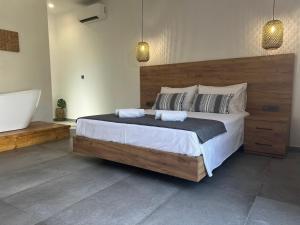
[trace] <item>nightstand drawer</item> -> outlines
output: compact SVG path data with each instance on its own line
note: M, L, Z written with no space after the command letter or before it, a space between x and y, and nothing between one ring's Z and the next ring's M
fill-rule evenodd
M246 152L253 152L268 155L283 156L286 152L286 148L288 141L289 132L287 123L256 120L246 120L245 127L245 148Z
M245 152L248 153L256 153L256 154L272 156L277 157L282 157L286 154L286 150L285 147L279 147L277 148L273 146L256 145L256 144L254 145L245 145Z
M267 135L274 134L280 134L286 137L288 136L288 127L286 123L274 122L261 121L251 120L246 120L245 129L246 127L246 132L252 132L256 134L263 134Z
M276 143L287 144L287 133L282 132L270 131L272 130L268 131L262 130L264 131L247 129L245 131L245 143L249 142L257 142L262 143L260 142L272 143Z
M261 153L272 154L281 155L285 154L286 150L286 145L284 142L280 141L273 141L269 139L266 139L262 137L249 137L245 138L245 150L247 151Z

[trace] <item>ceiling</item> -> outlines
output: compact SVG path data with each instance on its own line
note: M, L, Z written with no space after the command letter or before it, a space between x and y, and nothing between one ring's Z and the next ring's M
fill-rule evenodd
M48 0L48 3L53 3L55 7L50 9L51 8L48 8L50 13L58 14L59 13L63 13L74 10L82 6L89 5L97 2L101 2L101 0Z

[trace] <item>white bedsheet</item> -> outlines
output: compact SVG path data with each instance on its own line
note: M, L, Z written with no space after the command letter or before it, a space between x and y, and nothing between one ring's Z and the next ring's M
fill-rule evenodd
M204 143L200 144L197 136L194 132L182 130L166 128L127 124L115 123L102 121L83 119L78 119L77 124L76 135L83 136L89 138L120 143L164 151L188 155L189 156L198 156L202 155L208 175L212 177L212 171L220 165L243 144L244 132L244 119L249 113L231 114L221 114L194 112L188 112L188 117L190 117L217 120L223 122L228 132L215 137ZM146 114L150 114L154 115L155 111L147 109Z

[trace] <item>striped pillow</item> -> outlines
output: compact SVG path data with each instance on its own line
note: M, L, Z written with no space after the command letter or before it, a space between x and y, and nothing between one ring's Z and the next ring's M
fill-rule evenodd
M232 94L225 95L211 94L196 94L194 98L193 104L191 108L191 111L196 112L218 113L223 114L228 114L229 112L229 106L230 102L234 95Z
M182 111L183 109L183 103L186 96L186 93L181 93L165 94L159 93L161 94L158 94L154 105L153 108L153 109L160 110L171 110Z

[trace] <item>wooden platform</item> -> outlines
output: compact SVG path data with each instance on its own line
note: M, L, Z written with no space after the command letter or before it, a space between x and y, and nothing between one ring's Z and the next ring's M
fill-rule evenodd
M52 141L64 139L70 137L70 126L52 123L42 122L32 122L28 128L20 130L5 132L0 133L0 152L12 150L19 148L40 144Z

